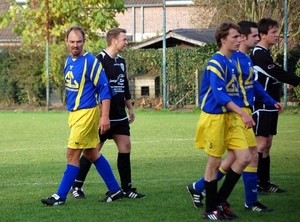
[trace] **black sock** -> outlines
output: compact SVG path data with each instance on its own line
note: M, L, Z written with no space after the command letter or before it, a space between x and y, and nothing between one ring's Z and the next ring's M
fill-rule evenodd
M118 157L117 164L120 177L121 182L121 186L124 192L131 190L131 172L130 157L130 153L118 153Z
M258 165L257 169L258 183L260 187L261 185L260 181L263 180L262 175L262 161L263 163L262 156L263 154L259 152L258 153Z
M206 196L205 200L206 204L206 212L208 213L216 210L217 208L217 190L218 180L214 180L209 182L208 181L204 181L205 188L206 192Z
M262 158L262 168L260 184L261 187L266 187L270 185L270 156L265 157L267 158Z
M89 171L92 164L91 161L86 158L82 155L80 159L80 170L74 183L73 182L73 187L76 187L80 188L82 187L86 177Z
M221 187L218 192L218 203L226 203L228 198L230 195L234 187L238 181L241 176L241 174L239 174L235 173L230 167L230 169L227 173L224 181Z

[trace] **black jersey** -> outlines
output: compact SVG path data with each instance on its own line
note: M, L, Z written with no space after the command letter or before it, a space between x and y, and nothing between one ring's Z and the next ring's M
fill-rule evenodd
M115 93L117 94L111 97L110 113L109 115L110 121L119 121L127 119L127 114L125 108L125 100L131 99L131 95L129 91L129 87L126 72L126 67L125 60L119 55L116 56L116 58L113 58L104 50L95 57L100 60L107 75L108 81L112 89Z
M286 71L275 63L271 55L270 50L259 45L257 45L253 50L250 56L254 66L256 78L257 80L274 100L280 102L281 82L289 84L296 86L300 84L300 77L294 74L290 73ZM255 100L254 106L255 110L260 109L266 109L271 110L275 109L274 106L267 106Z

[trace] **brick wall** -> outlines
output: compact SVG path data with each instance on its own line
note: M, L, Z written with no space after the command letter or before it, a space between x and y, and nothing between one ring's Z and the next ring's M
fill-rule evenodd
M116 15L116 20L120 23L119 27L127 29L127 35L133 35L135 32L135 41L139 41L161 34L163 30L163 7L135 7L133 8L127 8L124 14L120 13ZM196 28L196 26L192 23L190 14L193 12L194 6L171 6L166 8L166 32L173 29L184 28ZM134 12L134 17L132 16Z

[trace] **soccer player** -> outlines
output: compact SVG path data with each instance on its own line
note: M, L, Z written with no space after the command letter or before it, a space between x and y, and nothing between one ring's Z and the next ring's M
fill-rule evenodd
M252 62L250 58L247 54L249 50L256 46L256 45L259 40L259 36L256 22L246 21L242 21L238 23L241 29L241 38L242 40L238 51L232 54L232 59L236 61L238 69L240 86L240 92L243 98L239 103L239 106L243 108L251 116L251 108L254 102L254 97L259 100L271 106L275 106L278 112L282 112L283 107L280 103L275 101L265 92L260 84L256 81L254 81L254 72ZM245 204L245 209L248 210L260 212L271 212L273 209L266 207L258 201L257 192L257 172L258 156L255 137L253 130L244 128L244 131L251 154L251 161L247 167L244 170L242 174L245 190L245 195L246 199ZM201 201L204 197L203 193L204 187L204 180L202 177L200 180L187 186L187 188L193 199L194 205L197 208L202 207ZM222 161L221 167L218 172L218 180L222 179L230 167L235 158L232 152L229 151L226 159Z
M280 101L281 82L287 83L296 86L300 84L300 77L294 74L287 72L276 64L273 59L270 52L270 47L278 43L278 22L269 18L262 18L258 23L258 28L260 39L257 46L253 50L250 56L254 65L254 69L258 72L256 77L258 81L270 96L276 101ZM277 134L277 130L278 112L276 108L255 99L254 105L253 118L258 124L254 127L254 132L256 136L258 154L259 156L257 173L259 182L259 190L261 191L273 193L282 193L287 191L270 182L270 149L272 144L273 136Z
M67 154L67 166L57 192L50 197L41 200L42 203L48 206L61 205L65 203L68 193L79 171L79 161L81 153L94 164L98 172L103 179L109 191L105 198L101 201L106 202L110 202L123 197L123 193L116 179L108 162L103 155L100 154L96 148L96 145L99 141L98 128L100 128L101 134L105 133L110 128L109 113L110 102L111 96L108 81L105 73L100 62L92 55L84 51L83 47L85 42L85 34L82 28L77 26L72 26L67 30L65 42L71 52L65 62L64 75L66 92L67 98L66 102L69 113L68 122L71 130L68 142ZM100 94L102 106L100 121L100 111L97 99L97 94Z
M125 61L118 53L125 51L128 42L126 38L126 29L114 28L107 32L106 38L108 47L96 56L101 62L105 71L111 87L115 94L111 99L110 112L109 114L111 127L110 130L103 134L100 133L100 142L98 149L100 150L107 139L113 139L118 149L118 154L117 165L121 182L121 187L124 192L124 197L131 198L143 198L147 196L137 192L136 188L132 188L130 154L131 150L130 131L129 124L133 122L135 118L133 107L131 101L131 97L127 78ZM80 171L74 183L70 192L76 198L86 198L82 188L85 179L92 163L83 156L82 155L80 162ZM128 119L127 114L125 107L127 107L129 115Z
M223 22L217 29L215 33L215 38L220 51L214 54L206 66L201 84L200 95L201 112L197 127L195 145L198 148L204 149L208 156L208 160L205 171L204 181L206 192L206 207L202 218L213 220L232 219L237 218L237 214L233 213L227 199L241 175L244 169L249 163L251 158L246 139L243 132L243 127L251 128L255 123L250 115L237 105L240 98L237 68L235 62L231 60L232 53L238 49L241 42L240 28L237 24L230 22ZM219 191L217 191L218 182L217 175L222 160L222 156L227 149L235 153L236 159L228 171L225 179Z

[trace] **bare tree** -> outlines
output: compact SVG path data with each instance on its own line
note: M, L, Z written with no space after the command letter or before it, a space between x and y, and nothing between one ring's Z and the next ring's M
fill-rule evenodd
M282 37L281 42L283 38L284 18L284 10L285 0L194 0L195 8L192 14L192 21L197 24L199 28L203 28L203 23L207 27L215 27L222 22L228 20L236 22L243 20L248 20L256 22L264 17L268 17L274 19L278 21L280 26L279 28L279 32ZM300 1L296 0L288 0L288 26L289 48L296 46L300 39L300 15L299 11L300 7ZM274 52L274 57L282 53L283 47L278 47Z

